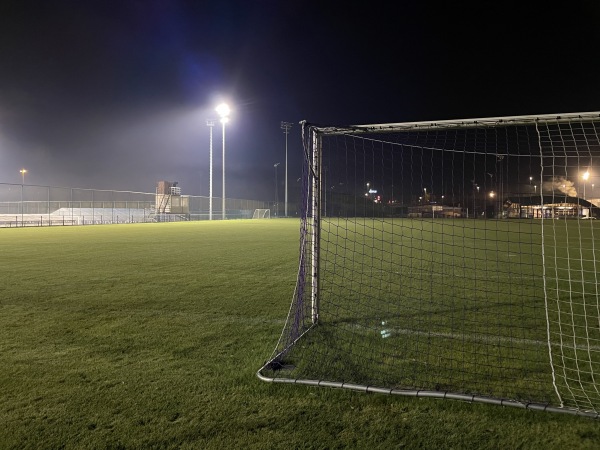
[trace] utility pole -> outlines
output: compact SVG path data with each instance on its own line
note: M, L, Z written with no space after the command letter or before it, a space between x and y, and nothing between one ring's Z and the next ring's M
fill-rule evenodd
M225 127L229 120L230 109L228 105L224 103L222 103L215 108L220 117L220 121L222 125L222 187L222 220L226 220L226 213L225 174Z
M209 128L209 168L210 166L209 173L209 220L213 220L213 141L212 132L214 125L214 120L207 120L207 125Z
M281 164L278 162L274 164L275 174L275 206L276 210L275 215L278 216L279 207L278 204L278 178L277 174L278 170L277 167Z
M285 188L284 211L284 217L288 217L288 137L289 131L292 127L292 123L288 122L281 122L281 127L284 131L286 139L285 156Z

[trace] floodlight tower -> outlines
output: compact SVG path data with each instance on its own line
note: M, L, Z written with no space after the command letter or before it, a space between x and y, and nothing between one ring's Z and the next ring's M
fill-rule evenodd
M21 173L22 177L22 183L24 186L25 182L25 175L27 172L27 170L25 168L21 168L19 172Z
M285 187L284 212L284 216L287 217L288 215L288 137L289 131L292 127L292 123L288 122L281 122L281 129L283 129L285 134L286 140L285 163Z
M220 117L220 121L222 125L222 217L223 221L226 217L225 206L226 201L225 180L225 126L229 119L230 109L226 103L222 103L215 108Z
M212 132L214 125L214 120L210 119L206 121L209 128L209 220L213 220L213 145Z

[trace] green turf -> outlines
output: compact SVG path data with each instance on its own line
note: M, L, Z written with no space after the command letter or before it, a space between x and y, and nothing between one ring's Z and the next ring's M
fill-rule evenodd
M275 347L288 310L296 279L299 221L281 220L67 227L0 230L0 424L0 449L54 448L255 448L259 449L332 448L599 448L600 432L598 420L451 401L412 399L320 388L263 383L254 374Z
M263 372L267 377L342 382L391 389L422 390L484 396L548 405L587 409L599 408L600 399L594 377L600 367L598 345L596 273L593 269L594 234L599 232L590 221L546 221L544 229L540 220L439 220L334 218L323 220L320 251L319 323L290 349L281 346L284 357L279 362L287 369ZM551 342L556 384L562 398L557 397L553 383L547 338L545 292L548 292ZM310 285L303 303L310 309ZM545 264L542 258L542 245L546 254ZM547 237L542 244L542 230Z

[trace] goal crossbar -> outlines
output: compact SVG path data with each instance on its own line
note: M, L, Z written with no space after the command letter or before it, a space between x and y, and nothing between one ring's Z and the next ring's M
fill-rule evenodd
M451 120L409 122L397 123L375 124L340 126L322 126L304 121L300 123L305 127L310 127L323 136L342 134L361 134L377 132L382 133L415 130L496 127L502 127L524 125L530 125L536 123L541 125L550 123L555 124L571 122L575 120L579 122L594 122L600 120L600 112L585 112L579 113L513 116Z

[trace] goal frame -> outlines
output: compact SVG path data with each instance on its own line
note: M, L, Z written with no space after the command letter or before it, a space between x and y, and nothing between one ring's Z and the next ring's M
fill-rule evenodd
M310 195L306 195L304 207L305 218L310 223L308 236L311 256L307 272L310 279L311 318L313 327L319 324L320 294L320 234L322 215L323 181L323 137L342 134L349 135L357 135L375 132L382 133L392 133L401 131L491 127L521 125L566 123L575 120L582 122L599 121L600 112L583 112L579 113L532 115L467 119L341 126L321 126L302 121L302 133L305 146L305 157L308 162L308 183ZM283 335L281 336L277 348L281 350L277 352L257 371L258 378L267 382L289 383L312 386L321 386L412 397L440 398L507 406L530 410L563 413L600 419L600 414L593 411L585 411L539 403L525 403L521 401L442 391L383 388L352 383L306 379L295 379L266 376L261 372L265 369L273 367L298 341L309 330L282 345ZM548 349L551 359L550 344L548 341ZM295 297L299 295L297 285Z
M271 218L270 213L270 209L262 209L258 208L254 210L253 214L252 219L269 219Z

